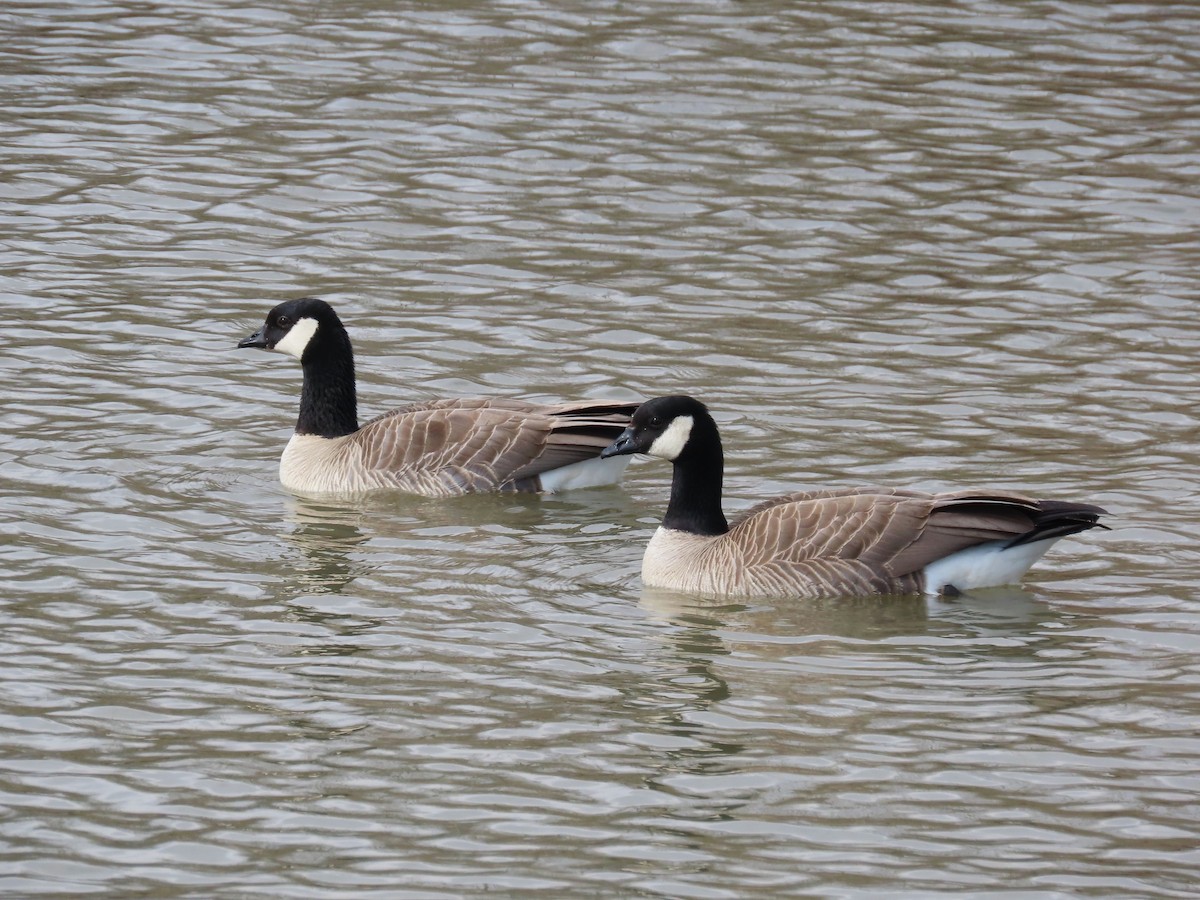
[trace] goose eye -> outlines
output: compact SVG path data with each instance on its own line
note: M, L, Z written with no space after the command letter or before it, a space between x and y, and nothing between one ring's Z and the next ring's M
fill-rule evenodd
M284 315L277 318L277 326L285 328L291 326L291 320L288 316Z
M648 423L648 427L657 429L661 427L662 423L661 419L656 416L650 419Z

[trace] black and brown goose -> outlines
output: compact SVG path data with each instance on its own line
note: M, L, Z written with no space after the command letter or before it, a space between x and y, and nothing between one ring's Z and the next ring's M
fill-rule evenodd
M809 598L888 593L953 593L1016 582L1059 538L1095 527L1105 510L1091 504L1038 500L1007 491L975 490L932 494L913 490L867 487L797 492L762 502L728 522L722 510L723 449L717 427L704 404L689 396L667 396L648 401L637 410L627 430L601 455L608 459L641 452L673 462L674 470L670 498L664 519L646 547L641 575L646 586L725 597L786 596Z
M279 351L299 359L304 374L297 424L280 460L280 480L286 488L304 494L341 494L391 489L435 498L494 491L545 492L610 484L619 480L628 459L600 460L599 453L625 428L638 404L619 401L589 401L549 405L514 399L443 399L409 405L386 413L359 426L353 351L347 331L331 306L321 299L305 298L280 303L268 313L264 325L237 346Z

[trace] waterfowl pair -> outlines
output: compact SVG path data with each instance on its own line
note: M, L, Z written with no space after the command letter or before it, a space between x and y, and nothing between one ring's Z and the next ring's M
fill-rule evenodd
M646 585L719 596L781 596L814 597L878 593L950 593L1015 582L1060 538L1097 526L1104 509L1088 504L1038 500L1005 491L964 491L934 494L908 490L865 487L794 493L764 501L728 522L721 508L723 452L716 424L702 403L687 396L662 397L642 404L603 401L553 405L496 399L450 399L410 405L358 426L353 353L347 332L332 308L321 299L305 298L276 305L260 329L237 345L283 352L301 360L304 376L297 426L279 462L283 486L301 493L350 493L389 488L437 498L480 491L549 491L614 483L635 452L663 458L675 464L666 516L645 550L642 574Z
M687 396L665 396L648 401L636 411L628 428L601 455L607 459L640 453L672 461L674 469L668 510L644 552L642 575L645 585L713 596L788 596L809 598L884 593L953 593L1016 582L1059 538L1095 527L1105 510L1090 504L1038 500L1005 491L963 491L933 494L909 490L866 487L799 492L765 500L728 523L722 509L723 448L716 424L702 402Z
M280 480L287 489L306 494L337 494L392 489L435 498L490 491L547 492L615 483L627 465L628 459L601 460L598 453L620 433L639 404L619 401L590 401L549 405L509 399L444 399L410 405L384 414L359 427L353 350L346 329L329 303L312 297L280 303L267 314L264 326L236 346L279 351L299 359L304 373L297 425L280 459Z

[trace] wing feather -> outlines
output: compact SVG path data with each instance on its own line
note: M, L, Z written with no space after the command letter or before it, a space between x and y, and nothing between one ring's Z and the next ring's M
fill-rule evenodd
M934 494L902 489L858 487L792 493L760 503L736 518L724 538L741 549L742 578L758 590L800 594L880 592L920 590L920 570L935 560L972 545L991 540L1011 540L1035 527L1039 511L1038 503L1021 495L1003 492L962 492Z
M431 401L403 407L365 423L351 438L358 447L360 465L379 483L425 493L457 494L472 491L509 490L540 490L537 477L546 471L594 457L623 430L638 403L594 402L548 405L519 400L470 398Z

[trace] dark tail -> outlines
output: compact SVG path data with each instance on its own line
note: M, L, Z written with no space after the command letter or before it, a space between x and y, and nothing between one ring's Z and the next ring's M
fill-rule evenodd
M1010 547L1073 534L1093 528L1108 530L1108 526L1101 524L1098 520L1100 516L1108 514L1106 510L1098 506L1087 504L1047 500L1039 501L1033 529L1010 540L1006 546Z

